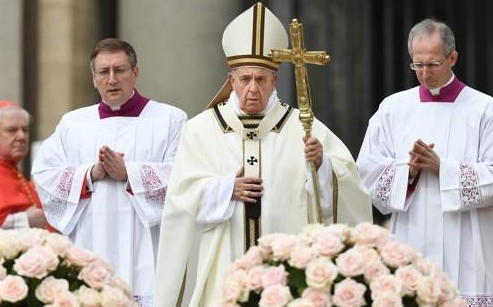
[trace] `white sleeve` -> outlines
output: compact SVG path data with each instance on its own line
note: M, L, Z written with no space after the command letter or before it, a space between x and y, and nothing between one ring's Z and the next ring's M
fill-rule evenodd
M181 133L187 118L185 113L179 115L171 118L168 145L163 155L162 160L158 163L129 161L125 163L128 179L127 185L131 190L130 198L139 218L143 224L149 227L154 226L160 223L167 189Z
M1 226L2 229L14 229L27 228L29 227L29 223L28 219L27 214L26 212L19 212L17 213L9 214L6 218L4 222Z
M68 130L64 123L64 117L55 131L49 138L44 141L39 151L33 164L32 175L34 181L36 185L36 189L43 205L43 210L48 221L51 225L64 234L68 234L72 231L79 219L88 201L80 199L81 192L87 171L88 171L93 163L79 164L71 164L67 155Z
M235 206L237 202L231 199L235 182L236 174L233 173L229 175L220 177L216 177L209 181L204 187L202 196L196 219L196 224L199 230L204 231L208 230L231 218L233 214Z

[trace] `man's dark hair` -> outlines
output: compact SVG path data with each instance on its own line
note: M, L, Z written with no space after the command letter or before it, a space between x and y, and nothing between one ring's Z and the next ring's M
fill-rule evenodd
M135 67L137 64L137 56L135 51L133 47L128 43L124 41L117 38L106 38L96 43L91 54L90 59L90 66L92 71L94 71L94 60L100 51L106 51L115 52L120 51L124 51L128 56L130 61L131 67Z

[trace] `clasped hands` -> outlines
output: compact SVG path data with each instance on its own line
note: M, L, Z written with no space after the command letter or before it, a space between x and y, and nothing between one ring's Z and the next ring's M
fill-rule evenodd
M434 150L435 143L427 144L420 139L416 140L414 143L412 148L409 152L410 157L409 166L409 177L414 178L418 175L420 171L427 171L439 177L440 162L440 158Z
M244 177L244 168L242 167L236 173L235 182L231 199L245 202L256 203L256 198L260 198L263 193L262 179L258 177ZM314 162L317 170L322 163L323 151L322 145L318 139L312 137L310 138L303 137L303 141L305 145L304 154L305 152L305 159L309 162Z
M124 157L124 154L119 152L114 151L107 146L103 146L99 149L98 158L98 162L92 167L91 172L91 179L94 181L103 179L107 176L115 180L120 181L127 181L127 174L123 157Z

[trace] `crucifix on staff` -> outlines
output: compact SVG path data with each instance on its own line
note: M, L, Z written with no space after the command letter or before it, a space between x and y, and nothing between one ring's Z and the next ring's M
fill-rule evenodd
M307 51L304 46L303 25L294 18L289 27L292 49L272 49L269 55L275 62L289 62L294 65L296 82L298 109L300 110L299 119L305 132L305 137L310 139L311 135L312 125L314 117L312 107L310 91L308 77L306 67L306 63L320 65L324 65L330 60L330 56L324 51ZM316 204L316 221L322 223L322 216L320 200L320 194L316 167L314 162L310 162L311 175L314 188L314 193ZM334 196L333 213L333 222L337 223L337 198Z

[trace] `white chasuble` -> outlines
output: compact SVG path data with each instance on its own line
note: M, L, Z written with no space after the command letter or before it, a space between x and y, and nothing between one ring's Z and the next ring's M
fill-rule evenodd
M384 100L370 122L357 162L363 180L370 191L374 205L384 214L391 213L390 229L398 239L414 246L425 256L434 260L455 282L464 298L468 299L470 305L493 306L493 241L490 236L493 230L493 98L468 87L464 87L454 102L420 102L418 87L389 96ZM434 149L440 158L439 177L422 170L414 191L408 193L409 154L414 142L420 138L427 144L434 143Z
M259 173L262 179L263 193L261 200L261 235L277 232L297 234L309 223L309 209L312 204L311 196L306 187L307 179L307 163L304 156L304 147L302 139L304 132L298 118L298 111L280 103L275 96L276 107L272 108L265 116L269 116L272 112L283 111L280 120L274 120L274 127L266 130L243 127L232 128L228 123L235 124L224 118L231 109L229 103L203 112L189 121L185 126L179 146L163 215L158 262L156 292L156 307L175 307L181 301L180 292L192 243L192 235L196 226L197 213L204 197L221 197L227 195L226 203L231 201L232 185L228 194L223 186L217 184L217 189L211 191L210 184L224 178L231 178L244 164L256 160L244 154L244 139L248 138L247 133L267 133L254 141L260 144L260 166ZM245 215L243 202L236 202L231 216L227 220L218 222L201 232L197 271L187 280L196 279L189 306L207 306L211 301L227 265L245 253ZM323 146L325 154L329 157L332 171L326 177L334 173L338 184L338 220L352 225L361 221L372 221L369 197L360 179L350 153L341 141L323 124L315 119L313 127L313 136L319 139ZM173 250L165 249L168 244L173 244Z
M82 246L109 260L115 269L115 275L126 281L143 305L151 301L154 290L154 274L161 215L172 166L181 130L186 120L186 116L181 110L162 103L149 101L138 117L111 117L100 120L97 105L75 110L63 116L54 134L44 141L34 162L32 174L48 221L60 232L71 237L75 244ZM104 145L123 154L129 182L119 181L108 178L93 182L93 193L87 198L80 198L84 179L91 166L97 163L99 149Z

